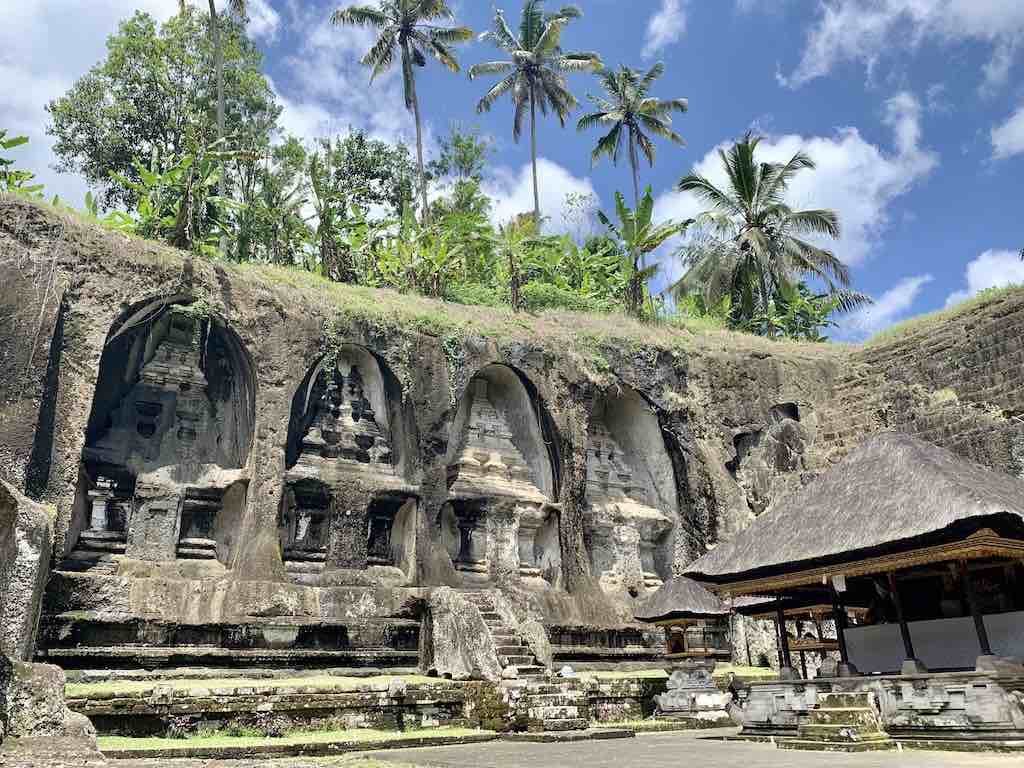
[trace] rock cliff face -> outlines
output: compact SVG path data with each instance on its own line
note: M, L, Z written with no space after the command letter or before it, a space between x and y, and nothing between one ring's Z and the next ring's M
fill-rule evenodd
M52 524L46 509L24 497L6 482L0 479L0 656L6 655L18 660L30 660L35 649L34 642L41 609L43 592L48 575L52 543Z
M908 429L1015 475L1022 471L1020 368L1024 294L1014 294L891 343L870 348L782 343L722 332L705 333L578 315L523 316L335 285L286 269L213 263L100 230L26 202L0 198L0 365L11 374L0 379L0 478L56 510L53 576L47 612L54 621L162 618L185 623L264 622L281 617L344 621L403 616L399 592L434 587L499 587L546 626L622 628L632 625L632 606L659 583L880 428Z

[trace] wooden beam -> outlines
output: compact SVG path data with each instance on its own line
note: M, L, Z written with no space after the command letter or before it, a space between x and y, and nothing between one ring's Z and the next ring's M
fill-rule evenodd
M967 567L966 561L960 560L959 566L963 589L974 621L978 637L981 655L986 656L992 655L991 647L983 616L978 603L974 580Z

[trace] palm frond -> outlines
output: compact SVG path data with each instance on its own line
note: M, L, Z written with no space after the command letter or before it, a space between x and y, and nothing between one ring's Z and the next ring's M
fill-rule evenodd
M479 101L477 107L478 113L489 112L496 100L506 93L512 90L515 85L519 74L515 72L495 84Z
M838 239L842 235L838 215L835 211L827 209L792 211L781 220L784 228L800 233L825 235L834 239Z
M685 145L685 141L683 137L670 128L668 122L646 115L639 115L639 121L642 126L652 133L679 145Z
M377 8L365 6L353 6L336 10L331 16L331 23L337 25L345 24L359 26L385 27L390 23L389 17Z
M470 79L474 79L482 75L491 74L503 74L515 68L514 62L504 61L494 61L474 65L469 68L468 75Z
M676 187L677 191L694 193L701 199L713 206L721 212L736 215L743 215L743 209L740 205L731 195L720 189L704 176L695 173L691 173L680 180Z
M602 156L609 156L612 160L613 164L617 164L625 133L622 123L616 123L609 133L599 139L595 148L592 153L592 164L596 165Z

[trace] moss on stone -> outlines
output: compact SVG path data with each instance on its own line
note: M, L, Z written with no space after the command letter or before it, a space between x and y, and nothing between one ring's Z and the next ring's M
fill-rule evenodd
M137 738L114 736L102 736L97 739L101 751L175 750L185 748L257 747L274 745L287 746L307 744L384 742L409 740L428 737L448 737L454 739L481 734L481 730L447 728L398 731L364 729L321 731L296 731L279 738L256 736L233 736L218 732L212 734L182 739L154 738Z
M387 691L392 680L399 679L410 685L433 686L439 685L452 686L450 682L418 675L359 677L339 677L327 675L305 677L261 679L233 678L217 679L150 681L130 681L91 683L70 683L65 686L65 695L70 699L107 698L115 696L127 696L148 694L157 686L162 688L171 687L177 693L192 695L197 691L209 691L213 689L268 688L296 688L347 691L365 689L377 691Z

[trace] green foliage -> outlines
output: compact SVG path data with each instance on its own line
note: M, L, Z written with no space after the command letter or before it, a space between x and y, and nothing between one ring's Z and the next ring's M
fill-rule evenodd
M514 106L513 137L517 142L521 136L526 115L530 115L532 164L534 173L534 219L541 222L537 169L536 111L546 116L550 110L555 113L563 127L578 103L569 89L564 72L598 71L602 66L600 56L592 52L564 52L561 45L562 32L568 22L581 16L581 10L571 5L551 14L543 14L543 0L526 0L522 10L518 35L509 26L502 10L496 8L492 29L481 36L508 55L508 59L475 65L468 71L471 80L483 75L502 75L501 79L478 101L477 110L481 113L489 111L502 96L509 95Z
M645 303L649 305L653 315L653 303L644 300L649 299L648 284L659 269L658 265L643 267L643 258L658 249L668 240L685 232L692 220L682 222L668 221L660 223L653 222L654 201L651 187L647 186L637 208L632 209L627 206L621 192L616 192L616 213L618 221L614 222L603 212L599 213L599 219L619 242L622 251L625 255L621 258L622 270L624 277L624 302L628 312L637 316L643 315Z
M141 193L127 182L142 182L137 160L155 158L160 168L168 168L189 153L189 137L209 144L216 136L216 84L213 46L207 34L208 17L185 5L184 12L159 26L152 17L140 11L120 24L118 31L107 40L107 56L81 77L67 93L47 106L52 122L47 131L55 138L56 170L81 174L97 192L101 208L135 207ZM267 145L281 109L260 69L262 56L238 23L224 17L220 20L225 66L226 129L232 148L250 150Z
M796 286L788 285L781 286L779 293L773 297L766 310L743 322L740 329L766 336L782 336L790 339L817 342L823 342L828 339L822 334L822 330L836 325L830 318L839 307L839 299L834 296L814 294L803 282Z
M770 336L776 335L779 321L774 306L780 297L790 295L800 278L814 278L823 282L837 309L849 310L870 302L869 297L850 289L850 271L834 254L803 237L840 237L838 214L830 210L794 210L785 202L790 182L802 171L816 167L811 157L799 151L786 163L761 163L755 158L760 139L748 133L741 142L719 153L730 183L722 190L701 174L691 173L678 182L677 190L694 194L712 207L696 219L704 229L704 237L691 242L680 254L688 271L672 289L677 299L690 293L701 292L708 304L717 304L726 295L730 295L730 322L737 328L753 328Z
M220 141L204 146L191 135L186 138L186 152L180 156L161 161L155 153L148 168L135 160L135 169L139 182L112 172L118 183L133 191L138 201L132 214L113 212L108 221L114 228L147 238L162 240L180 248L216 255L219 238L225 233L229 210L239 210L240 205L231 199L216 194L225 163L237 157L238 153L220 149Z
M28 143L28 136L15 136L8 138L6 130L0 128L0 191L23 196L33 197L41 195L43 185L34 183L35 174L29 171L14 168L14 160L5 155L8 151Z
M640 197L638 149L644 155L652 168L656 157L656 147L650 135L661 137L679 145L684 143L682 137L672 129L672 112L685 113L688 108L688 101L682 98L663 100L649 96L652 84L664 74L664 65L658 62L645 74L623 65L617 70L601 70L599 77L607 97L588 96L597 110L582 117L578 123L578 130L583 131L593 127L608 129L608 133L601 137L592 153L592 160L595 165L605 155L617 164L626 143L637 205Z

